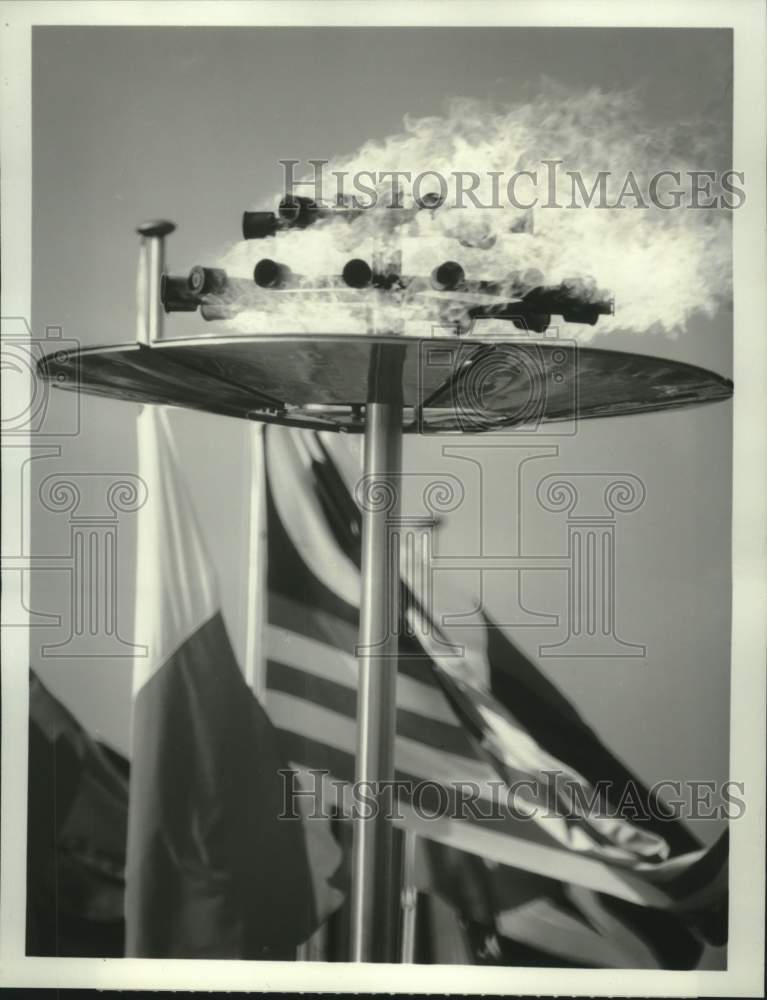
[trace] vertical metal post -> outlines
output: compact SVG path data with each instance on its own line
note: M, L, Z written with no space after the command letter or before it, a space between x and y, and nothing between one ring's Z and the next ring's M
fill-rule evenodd
M244 668L244 678L262 704L266 693L266 672L265 641L267 578L267 530L266 517L265 424L254 421L248 429L250 444L249 536L247 555L248 563L246 597L246 638Z
M161 338L164 314L161 298L161 283L165 265L165 237L175 230L175 224L166 220L151 220L138 226L137 231L142 238L138 280L137 299L138 316L137 337L138 342L147 346Z
M407 830L404 835L402 888L401 893L402 921L402 929L400 949L400 960L402 964L412 964L415 959L415 954L417 923L418 892L416 882L417 846L417 836L412 830Z
M393 822L385 812L386 795L381 793L380 783L394 779L394 758L398 640L399 574L398 553L389 546L391 523L398 515L401 465L403 348L398 345L379 345L374 348L369 376L364 445L364 477L362 493L362 584L360 616L356 781L372 792L378 809L371 817L355 817L352 862L351 917L351 960L361 962L396 962L399 915L400 874L395 853Z

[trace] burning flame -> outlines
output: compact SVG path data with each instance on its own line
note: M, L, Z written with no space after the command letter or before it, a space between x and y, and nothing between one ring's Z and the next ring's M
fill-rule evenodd
M578 171L589 191L601 170L609 172L606 187L608 204L614 204L630 171L646 201L650 178L661 170L680 171L683 185L688 171L710 168L717 139L689 123L673 127L648 125L634 96L597 91L573 94L549 85L537 100L500 109L477 101L453 101L446 115L405 119L402 133L367 143L354 154L331 161L324 170L327 199L336 197L333 171L360 172L410 171L412 175L434 171L450 180L459 171L472 171L481 177L475 193L483 206L492 202L492 171L501 173L501 207L456 207L454 190L440 207L413 213L401 227L392 226L391 180L377 184L378 204L352 217L325 217L306 229L284 229L265 239L239 242L218 262L231 276L252 280L254 264L265 256L285 264L300 277L296 288L277 291L252 287L227 325L232 330L358 332L369 330L427 334L438 324L466 317L466 301L457 294L440 314L428 276L445 260L459 263L470 280L505 281L510 274L539 269L547 285L576 278L611 291L615 298L615 315L601 317L596 327L572 322L561 326L561 335L585 340L614 330L682 332L696 311L712 315L731 292L731 213L726 209L640 207L627 195L623 208L588 207L543 207L547 201L569 206L573 200L573 180L567 171ZM384 292L374 289L316 288L323 278L338 276L351 256L371 260L382 253L401 258L402 273L417 278L407 288ZM504 187L511 173L538 170L538 187L519 181L517 198L539 197L532 232L514 231L526 213L510 205ZM403 187L403 207L413 207L412 191ZM545 161L562 161L555 170L541 167ZM673 179L663 188L664 196L675 186Z

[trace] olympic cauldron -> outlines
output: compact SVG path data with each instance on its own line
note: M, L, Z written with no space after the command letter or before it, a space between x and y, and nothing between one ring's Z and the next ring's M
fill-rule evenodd
M138 227L142 240L138 337L131 343L46 355L39 364L39 375L59 388L141 402L181 406L240 418L327 430L364 433L364 475L372 496L377 485L394 498L394 507L363 509L356 778L373 788L393 779L397 661L397 638L388 625L397 619L399 569L392 558L388 526L396 519L402 433L469 433L507 430L527 425L669 409L730 398L732 382L703 368L649 356L588 347L548 334L554 316L567 323L594 324L616 308L609 293L583 277L548 285L539 271L512 272L493 281L471 280L455 259L436 260L429 275L403 275L396 232L419 211L438 211L440 200L432 198L407 209L391 209L391 222L370 259L350 258L337 272L317 279L298 274L277 254L260 257L248 278L230 276L223 268L196 266L186 275L169 275L165 269L165 237L176 227L160 220ZM370 818L355 818L352 866L350 959L358 961L396 961L399 881L391 823L382 808ZM198 312L204 321L229 321L255 308L278 311L281 296L310 306L325 297L351 311L372 303L389 316L424 305L434 318L435 336L412 336L395 321L390 328L364 327L354 333L248 333L225 325L220 332L184 338L162 336L165 314ZM245 212L243 238L270 241L285 230L302 230L340 216L353 223L361 212L353 205L328 206L294 196L283 198L275 212ZM489 336L475 333L477 320L507 320L509 334Z

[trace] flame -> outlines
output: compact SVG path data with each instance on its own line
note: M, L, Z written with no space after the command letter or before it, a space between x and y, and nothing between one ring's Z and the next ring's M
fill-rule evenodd
M326 197L335 197L333 171L360 172L410 171L413 177L433 170L452 182L459 170L480 175L475 193L483 206L492 202L492 171L501 173L501 207L457 206L453 189L440 209L417 212L400 228L391 227L391 180L377 184L378 204L352 218L322 219L306 230L284 230L267 239L237 243L219 261L232 276L250 278L256 261L265 255L284 263L303 278L298 290L272 291L255 288L238 304L243 310L226 323L233 330L359 332L371 329L420 334L465 315L466 303L457 295L440 314L427 277L444 260L458 261L469 279L503 281L509 274L538 268L547 285L578 277L614 293L615 315L600 317L598 325L561 324L561 335L585 341L612 330L662 331L673 337L683 331L697 311L712 315L731 292L731 212L726 209L636 207L631 195L624 199L625 208L543 207L544 201L572 205L573 183L568 171L579 171L588 190L600 171L609 171L606 187L609 205L615 202L630 171L646 201L650 178L662 170L679 171L684 181L688 171L710 168L718 138L691 122L670 126L649 125L634 95L593 90L575 95L548 83L538 100L502 108L477 101L453 100L445 115L405 119L403 131L382 141L370 141L350 156L335 158L324 170ZM317 289L318 280L339 273L350 256L370 259L382 250L401 258L402 273L419 278L405 291ZM539 185L519 181L517 197L528 199L537 193L533 232L514 232L525 213L509 204L504 187L510 175L521 170L538 171ZM562 161L554 173L556 199L547 186L553 172L543 161ZM412 191L404 185L402 205L413 206Z

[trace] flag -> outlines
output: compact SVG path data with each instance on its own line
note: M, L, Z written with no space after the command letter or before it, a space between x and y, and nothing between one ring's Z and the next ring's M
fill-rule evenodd
M297 945L307 939L319 922L316 873L310 866L303 821L278 818L284 811L283 759L272 724L245 681L234 655L222 614L214 574L179 467L165 411L147 406L139 418L139 469L148 489L148 499L139 516L137 572L136 636L149 652L134 665L133 741L127 856L126 917L127 954L142 957L293 959ZM319 862L333 862L331 849Z
M568 830L575 833L585 817L592 833L605 836L605 843L633 844L639 858L653 836L663 841L663 864L638 863L635 870L656 884L666 898L662 904L639 907L623 895L601 892L595 885L558 883L538 885L534 894L509 907L509 899L518 896L519 874L509 878L508 870L475 872L475 888L492 878L492 888L486 888L485 908L496 911L495 924L501 936L533 946L538 941L581 964L589 955L615 967L692 969L700 958L704 942L719 946L727 941L728 837L726 830L707 852L681 822L676 822L661 800L612 754L559 691L486 615L488 690L461 677L460 669L435 657L434 670L458 714L508 781L520 775L520 767L555 777L552 789ZM483 950L505 959L509 949L496 936L494 948ZM567 770L551 755L556 753L567 759ZM619 818L622 812L631 816L630 822Z
M123 894L128 791L127 762L113 750L91 737L34 673L30 674L28 834L27 855L26 953L32 956L122 957L124 944Z
M705 853L684 829L636 823L619 816L574 811L559 797L556 810L542 810L534 792L488 819L471 813L425 820L404 804L405 826L421 835L421 888L439 892L464 914L466 924L495 944L474 949L509 956L497 941L513 942L518 960L537 954L557 957L564 964L623 967L694 967L703 948L671 887L676 873L694 869ZM284 753L298 769L325 768L340 782L353 782L357 667L354 655L359 611L359 513L321 435L270 426L266 434L268 570L266 705L282 739ZM515 663L524 662L529 691L522 716L515 716L515 679L500 667L509 657L510 642L488 623L488 644L482 669L494 682L481 686L471 663L444 656L442 638L406 579L401 586L405 620L400 635L395 759L398 778L452 787L459 781L475 783L487 807L499 782L507 789L515 778L535 778L553 771L589 800L600 777L627 779L628 774L594 736L576 756L569 740L544 738L566 720L574 746L587 730L572 707L515 648Z

